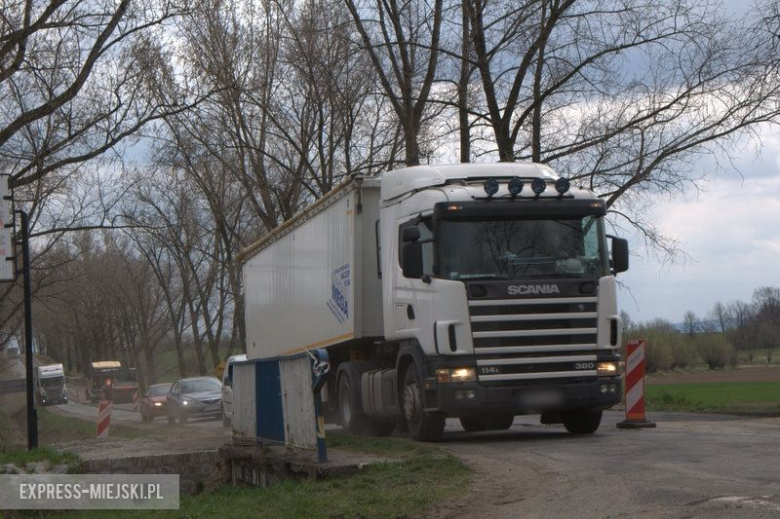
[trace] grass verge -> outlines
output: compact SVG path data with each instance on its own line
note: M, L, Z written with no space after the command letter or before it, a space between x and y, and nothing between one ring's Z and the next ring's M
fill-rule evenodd
M656 411L686 411L771 416L780 416L780 384L769 382L725 382L721 383L659 384L648 385L644 388L648 409Z
M461 495L468 484L470 476L469 470L459 459L439 448L396 438L367 438L328 432L328 444L330 448L342 448L394 459L393 461L374 464L353 476L319 481L286 481L264 489L223 486L214 491L192 496L182 496L180 509L167 511L111 511L113 519L142 517L163 518L204 518L219 517L223 519L253 517L294 518L401 518L422 514L426 508L439 501ZM93 518L106 516L96 511L66 513L57 516Z
M67 473L73 474L82 472L82 460L76 455L69 452L60 452L50 448L43 447L30 451L19 449L9 450L0 452L0 465L11 464L22 469L26 470L31 463L48 462L50 467L65 465L67 468Z
M38 417L39 443L43 445L68 441L94 439L96 434L96 426L95 422L56 413L40 406L37 411ZM152 434L156 435L176 433L166 428L159 429L137 428L113 423L110 427L110 436L129 439L148 436Z

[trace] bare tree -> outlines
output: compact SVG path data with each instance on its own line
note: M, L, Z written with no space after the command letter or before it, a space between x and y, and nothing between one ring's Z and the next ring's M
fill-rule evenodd
M381 87L390 102L404 134L405 162L408 167L420 164L420 133L434 82L439 58L439 43L443 22L443 0L408 2L387 1L363 2L358 3L353 0L345 0L356 26L364 47L377 73Z

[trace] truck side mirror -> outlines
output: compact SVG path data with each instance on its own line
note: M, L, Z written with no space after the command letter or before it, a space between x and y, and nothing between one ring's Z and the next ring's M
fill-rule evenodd
M627 240L613 236L607 236L611 239L612 245L612 269L615 274L627 271L629 267L629 253Z
M423 272L422 244L416 240L403 245L402 260L402 269L404 277L418 279L422 278Z
M402 242L406 244L409 243L418 241L421 237L419 229L415 226L409 226L402 229Z

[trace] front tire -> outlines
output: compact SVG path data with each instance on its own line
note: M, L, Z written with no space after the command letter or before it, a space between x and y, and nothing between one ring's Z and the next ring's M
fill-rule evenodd
M413 363L405 371L402 402L404 418L411 434L414 439L420 441L435 442L441 438L446 420L443 416L429 414L424 411L424 402L422 386L416 367Z
M475 432L482 431L486 430L485 421L482 416L463 416L459 418L461 425L466 432Z
M603 412L602 410L594 411L590 409L580 409L561 413L562 423L569 433L577 435L581 435L592 434L599 428Z

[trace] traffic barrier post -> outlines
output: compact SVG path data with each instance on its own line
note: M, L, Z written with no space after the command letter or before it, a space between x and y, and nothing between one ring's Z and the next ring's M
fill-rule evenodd
M113 401L101 400L99 403L99 410L98 415L96 436L98 439L103 438L108 438L109 436L110 419L113 406Z
M645 415L644 392L645 360L646 340L639 339L628 341L627 349L625 391L626 419L618 423L616 427L625 429L642 428L651 428L656 427L655 423L648 420Z

